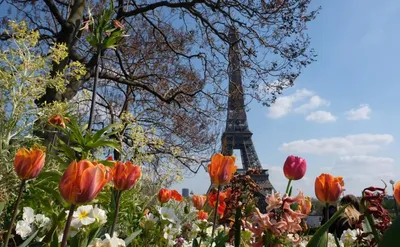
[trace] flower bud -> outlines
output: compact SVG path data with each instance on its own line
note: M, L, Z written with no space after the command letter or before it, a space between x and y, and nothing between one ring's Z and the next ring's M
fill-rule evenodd
M45 159L45 155L46 156L44 151L38 148L30 150L29 150L25 148L20 148L17 152L15 156L14 163L14 168L17 174L20 178L24 180L31 179L37 177L44 166Z
M304 177L307 167L306 160L300 157L291 155L289 156L288 156L284 164L283 170L284 172L285 177L290 180L298 180Z

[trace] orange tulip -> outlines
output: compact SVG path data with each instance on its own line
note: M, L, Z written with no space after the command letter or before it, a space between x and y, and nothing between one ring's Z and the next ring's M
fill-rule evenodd
M197 219L200 220L207 220L209 216L208 213L202 210L201 209L198 213Z
M59 189L60 193L65 200L71 204L78 204L87 203L93 200L98 194L101 190L111 179L111 173L109 168L95 162L91 162L87 160L82 160L78 162L73 161L68 167L65 171L60 181L59 185Z
M311 199L312 198L307 196L299 203L298 208L302 214L308 215L310 213L312 206Z
M60 126L61 128L65 128L66 127L65 122L69 122L70 121L69 118L64 118L60 115L56 115L52 117L51 117L48 122L53 125Z
M46 156L44 151L38 148L33 149L29 150L25 148L20 148L17 152L15 156L14 163L14 168L17 174L20 178L24 180L31 179L37 177L44 166L45 159L45 155Z
M232 178L237 169L237 167L235 164L235 156L225 156L219 153L212 155L211 162L212 163L208 165L208 170L212 183L216 185L221 186L228 184Z
M397 182L394 187L394 196L397 203L398 204L400 204L400 182Z
M165 203L172 199L176 200L177 201L181 202L183 199L182 195L177 191L175 190L169 190L165 188L161 188L158 194L158 199L161 203Z
M206 200L206 196L193 195L192 200L193 204L196 209L201 210L203 207Z
M117 162L114 164L114 168L112 170L112 174L114 186L115 189L120 191L125 190L129 190L136 184L138 180L141 176L141 170L140 166L136 166L131 163L132 162L127 161L125 164L121 162Z
M326 203L331 203L336 202L339 198L343 190L344 184L343 178L341 177L334 177L330 174L322 174L316 178L315 183L315 194L319 201Z

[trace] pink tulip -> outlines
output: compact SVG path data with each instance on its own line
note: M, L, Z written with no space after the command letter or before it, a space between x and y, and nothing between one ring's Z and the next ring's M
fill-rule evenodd
M283 170L284 172L285 177L290 180L297 180L301 179L305 175L307 167L307 165L306 160L300 157L291 155L289 156L288 156L284 164Z

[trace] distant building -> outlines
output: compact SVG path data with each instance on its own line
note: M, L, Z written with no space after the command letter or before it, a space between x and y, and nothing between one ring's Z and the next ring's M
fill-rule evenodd
M185 197L189 197L189 189L187 188L183 188L182 191L182 196Z
M323 216L321 215L309 215L305 220L309 228L315 228L320 226L321 224L321 223Z

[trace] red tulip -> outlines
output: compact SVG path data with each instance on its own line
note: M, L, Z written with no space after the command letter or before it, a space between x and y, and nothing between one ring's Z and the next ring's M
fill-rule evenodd
M172 199L176 200L177 201L181 202L183 199L182 195L177 191L175 190L169 190L165 188L161 188L158 194L158 198L161 203L165 203Z
M125 164L121 162L117 162L114 164L114 168L112 170L112 174L114 186L115 189L120 191L125 190L129 190L136 184L138 180L141 176L141 171L140 166L136 166L131 163L132 162L127 161Z
M209 213L202 211L204 210L200 210L198 213L197 219L200 220L207 220L209 215L207 214Z
M72 162L65 171L60 181L59 185L59 189L60 193L65 200L71 204L80 204L87 203L93 200L98 194L101 190L111 179L111 173L109 168L95 162L91 162L87 160L82 160L78 162L74 161Z
M223 216L227 205L226 204L225 199L229 198L231 195L231 188L229 188L224 191L219 193L219 197L218 208L217 212L221 215L221 217ZM213 190L208 195L208 202L211 207L215 208L217 199L217 195L218 195L217 191Z
M237 167L235 164L235 156L225 156L219 153L212 155L211 162L212 163L208 165L208 170L212 183L216 185L221 186L228 184L232 178L237 169Z
M37 148L32 150L29 150L25 148L20 148L17 152L15 156L14 163L14 168L17 174L20 178L24 180L31 179L37 177L44 166L45 159L46 153L42 150Z
M306 173L307 165L306 160L300 157L291 155L287 157L286 161L285 161L283 169L285 177L290 180L298 180L304 177L305 173Z

